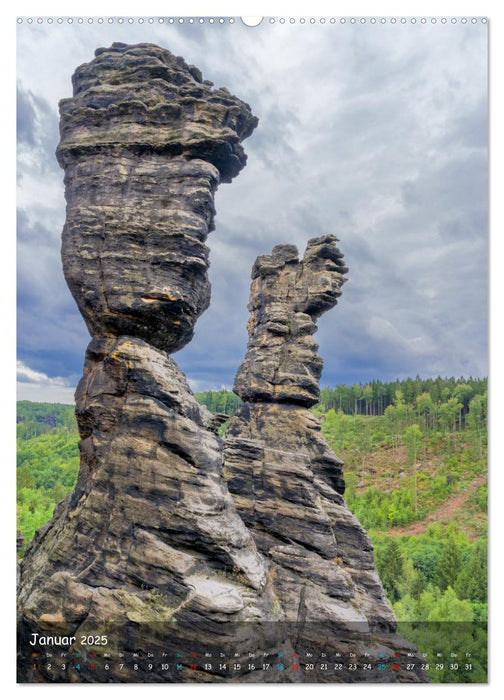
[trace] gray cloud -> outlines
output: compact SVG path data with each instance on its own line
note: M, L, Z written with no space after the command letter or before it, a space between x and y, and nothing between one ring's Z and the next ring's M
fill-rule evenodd
M69 386L70 383L68 379L63 377L56 377L50 378L45 373L36 371L29 367L24 362L17 360L17 382L30 383L42 385L57 386L63 387L64 386Z
M35 146L35 132L36 114L35 109L30 99L28 94L23 91L19 85L17 87L17 104L16 108L17 112L17 138L18 146L25 144L31 146Z

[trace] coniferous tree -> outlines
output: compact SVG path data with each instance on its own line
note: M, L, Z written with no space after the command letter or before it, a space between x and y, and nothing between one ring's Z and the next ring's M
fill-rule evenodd
M381 557L377 557L377 564L382 582L388 597L391 602L396 602L400 597L400 588L403 575L404 565L403 556L398 541L394 538L390 538L389 542L382 553Z
M413 468L413 475L414 479L413 483L414 493L414 507L415 515L418 511L418 493L417 474L416 463L418 450L421 443L422 433L417 423L409 426L404 432L404 437L407 447L409 461Z
M436 584L442 591L446 590L449 586L453 587L460 571L461 565L461 560L458 546L453 536L451 536L445 546L442 554L436 566L434 574L434 579Z
M480 541L474 547L466 563L461 569L454 586L457 595L462 599L466 599L475 602L485 603L487 600L487 583L488 579L487 562L487 552L485 543Z

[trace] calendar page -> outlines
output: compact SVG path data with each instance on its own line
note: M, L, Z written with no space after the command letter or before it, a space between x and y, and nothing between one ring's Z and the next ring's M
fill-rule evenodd
M123 16L24 16L17 18L18 403L17 409L17 678L19 683L487 683L487 384L488 18L477 16Z

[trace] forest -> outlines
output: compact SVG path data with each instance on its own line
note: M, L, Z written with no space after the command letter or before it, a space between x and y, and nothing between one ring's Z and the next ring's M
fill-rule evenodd
M374 380L365 384L339 384L333 389L326 387L321 389L318 408L324 413L331 409L339 410L348 415L384 415L388 407L396 404L399 391L403 404L414 406L422 394L420 401L428 402L423 408L424 413L430 411L431 420L439 419L439 410L443 416L452 409L440 408L451 400L450 407L454 405L454 400L462 404L464 414L468 409L468 403L475 395L482 396L487 392L487 378L477 379L452 378L420 379L417 375L415 379L396 380L392 382L385 382ZM222 389L196 393L196 398L214 413L220 412L232 414L242 401L232 392Z
M400 625L406 626L405 635L422 648L442 645L443 635L449 634L452 649L455 635L461 653L472 651L472 666L466 680L485 680L486 671L483 660L486 642L487 592L487 380L453 379L421 380L417 378L389 383L375 382L352 386L340 385L333 389L322 389L320 403L312 410L321 422L321 430L335 453L345 462L346 502L369 533L374 549L377 568ZM37 529L51 517L55 505L71 491L76 481L79 465L78 434L73 405L21 402L17 403L17 506L18 530L24 538L20 556ZM241 402L233 393L223 390L196 394L196 398L213 412L233 414ZM432 680L447 681L454 679L449 668L429 670ZM432 633L428 626L447 625ZM462 681L460 669L456 677Z
M487 582L487 381L461 380L428 383L409 381L395 383L395 396L380 412L369 407L354 412L355 403L342 404L349 410L330 408L322 402L313 411L321 419L321 430L336 454L345 462L346 501L368 532L374 547L376 565L387 595L405 636L421 648L442 653L447 648L460 655L472 653L470 670L452 671L448 665L435 665L428 671L432 680L447 682L452 680L485 681L487 668L481 661L486 656ZM334 401L337 391L323 390L327 401Z

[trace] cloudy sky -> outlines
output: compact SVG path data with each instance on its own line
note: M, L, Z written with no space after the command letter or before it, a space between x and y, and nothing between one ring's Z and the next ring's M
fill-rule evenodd
M210 235L212 304L198 322L193 342L174 356L196 390L231 386L246 347L247 304L252 264L257 255L269 252L277 243L295 243L302 252L309 237L335 232L350 269L339 305L320 320L317 337L324 362L323 385L411 376L487 375L487 30L485 23L349 24L271 24L266 18L257 28L246 27L238 20L233 24L92 24L18 25L18 396L33 400L70 401L81 371L88 333L62 277L59 242L65 217L63 175L53 155L58 141L58 100L71 95L71 74L78 65L92 59L96 48L116 41L157 43L198 66L206 77L249 103L260 124L245 144L249 163L233 183L220 186L216 199L216 231Z

